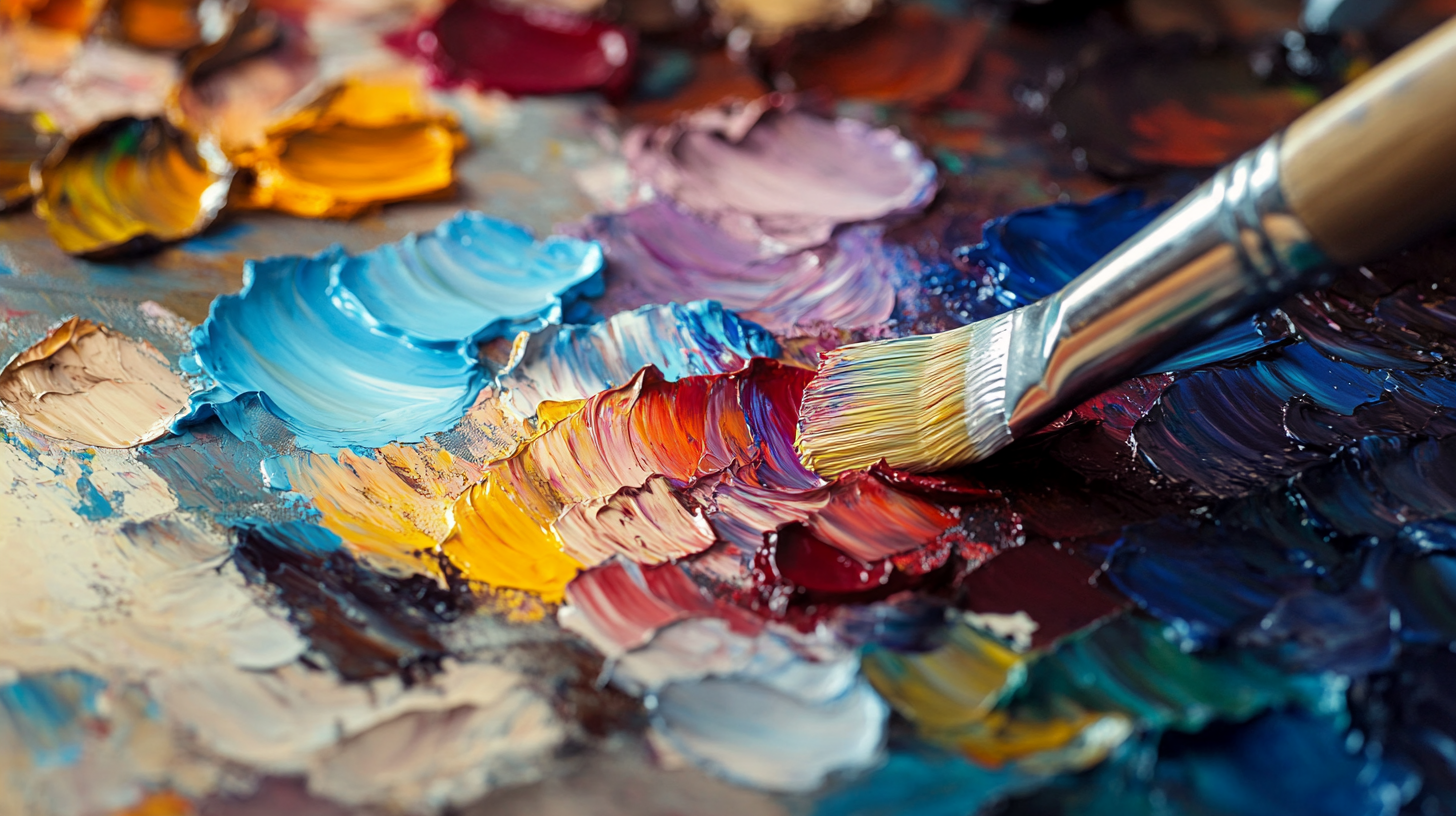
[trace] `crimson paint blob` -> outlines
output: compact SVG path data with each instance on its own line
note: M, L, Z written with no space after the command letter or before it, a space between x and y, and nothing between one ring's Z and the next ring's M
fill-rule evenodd
M511 9L486 0L455 0L432 22L388 37L388 44L405 54L428 62L433 84L448 87L464 84L483 90L500 90L513 95L537 95L599 90L610 96L619 96L627 90L638 46L633 32L596 20L548 8Z

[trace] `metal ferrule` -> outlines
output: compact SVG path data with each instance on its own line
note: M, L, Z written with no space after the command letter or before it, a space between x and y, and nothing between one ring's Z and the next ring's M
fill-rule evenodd
M1011 435L1018 437L1040 428L1090 396L1148 368L1242 318L1275 304L1294 291L1321 283L1331 268L1300 220L1287 210L1280 182L1280 136L1275 136L1228 166L1056 294L1013 312L1006 380L1006 421Z

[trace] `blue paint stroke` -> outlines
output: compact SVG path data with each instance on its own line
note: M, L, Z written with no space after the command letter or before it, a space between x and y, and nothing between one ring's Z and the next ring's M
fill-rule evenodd
M107 684L100 679L81 672L69 670L51 674L26 675L13 682L0 685L0 742L7 742L5 731L11 731L29 754L33 764L40 768L53 768L73 765L81 760L86 730L84 720L97 714L97 699Z
M600 250L594 245L561 237L534 244L526 231L495 219L466 212L431 234L353 257L336 246L312 258L285 257L247 263L241 293L215 299L208 318L192 335L197 361L215 385L194 395L186 424L226 414L227 407L252 394L296 436L297 446L326 454L348 446L377 447L393 442L414 443L455 424L473 402L487 379L476 358L476 342L522 327L537 327L560 316L561 299L600 291Z
M776 357L781 349L770 332L709 300L684 304L653 305L618 314L599 323L551 328L533 335L519 357L498 377L498 386L507 391L522 413L534 413L536 404L543 400L567 401L581 398L624 384L643 368L655 365L666 380L738 371L753 357Z
M1382 759L1378 752L1353 750L1338 722L1298 712L1273 712L1241 725L1221 725L1196 735L1167 734L1126 751L1090 774L1064 777L1057 784L1001 809L1006 816L1052 813L1077 814L1081 816L1160 816L1164 814L1207 816L1394 816L1419 789L1421 778L1402 763Z
M476 212L462 212L429 233L410 236L356 256L345 256L330 272L329 295L335 307L371 330L403 339L412 345L451 348L540 329L561 320L563 304L602 294L603 253L599 244L557 235L537 240L526 227Z

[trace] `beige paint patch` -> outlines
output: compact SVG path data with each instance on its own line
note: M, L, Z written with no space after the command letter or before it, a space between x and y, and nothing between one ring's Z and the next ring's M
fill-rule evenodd
M164 436L172 420L185 409L190 389L155 347L95 323L73 317L50 332L45 339L16 356L0 373L0 401L32 429L53 437L95 447L127 449Z

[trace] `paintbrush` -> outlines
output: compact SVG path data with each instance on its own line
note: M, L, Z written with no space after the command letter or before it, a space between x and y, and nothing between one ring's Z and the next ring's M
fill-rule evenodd
M804 393L797 445L807 465L824 476L879 463L913 471L935 471L983 459L1014 440L1039 429L1084 400L1297 291L1327 282L1334 269L1380 258L1456 217L1456 23L1454 18L1416 41L1304 115L1282 132L1230 164L1060 291L1028 306L944 333L848 345L824 355L817 375Z

